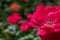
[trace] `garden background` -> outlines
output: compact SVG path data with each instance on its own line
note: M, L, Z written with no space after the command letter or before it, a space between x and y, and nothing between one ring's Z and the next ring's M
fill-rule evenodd
M31 30L27 32L25 32L21 31L19 27L21 23L25 20L27 20L27 14L33 14L33 13L38 5L42 3L46 6L47 5L60 5L60 0L0 0L0 40L40 40L40 38L36 33L36 29ZM7 18L10 14L11 16L13 12L14 14L14 12L10 10L11 6L11 4L13 4L14 3L18 3L16 4L20 5L20 9L18 13L23 17L22 21L20 22L18 23L20 24L14 24L16 25L10 24L7 22Z

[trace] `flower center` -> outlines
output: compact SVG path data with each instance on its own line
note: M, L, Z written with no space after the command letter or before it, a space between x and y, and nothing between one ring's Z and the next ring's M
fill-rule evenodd
M53 25L53 21L51 20L49 20L45 22L44 25L51 26Z

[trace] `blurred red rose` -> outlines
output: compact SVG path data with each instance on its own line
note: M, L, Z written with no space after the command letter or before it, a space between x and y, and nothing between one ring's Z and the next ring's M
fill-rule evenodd
M38 33L38 34L41 38L41 40L60 40L60 6L49 6L43 7L45 6L41 4L41 5L38 6L36 10L32 16L31 20L30 18L30 24L31 22L30 26L31 24L33 28L35 28L39 29L37 33Z
M7 18L8 23L13 24L14 24L18 23L21 19L22 17L17 13L13 13L12 15Z
M49 23L50 24L51 23L52 25L52 21L54 23L59 22L60 22L60 21L57 20L60 20L60 6L46 6L45 8L43 4L42 4L40 5L36 8L36 10L32 16L33 17L29 20L33 23L31 24L37 25L34 27L39 28L41 26Z
M23 31L27 31L32 27L29 25L29 21L25 20L27 21L25 21L21 24L20 29Z

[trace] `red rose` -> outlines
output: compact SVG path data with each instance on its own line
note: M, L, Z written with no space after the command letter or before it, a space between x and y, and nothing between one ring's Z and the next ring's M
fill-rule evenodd
M50 26L50 23L52 24L52 21L54 23L58 22L58 20L60 20L60 10L59 9L60 9L60 7L59 6L47 6L47 7L45 7L42 4L38 6L31 19L30 20L34 25L38 26L37 28L39 28L40 26L47 24L48 22ZM52 11L52 10L54 10ZM51 22L49 23L49 22ZM39 26L39 25L41 25Z
M14 24L18 23L21 19L22 17L17 13L13 13L12 15L7 18L8 23L13 24Z
M21 24L20 29L23 31L27 31L32 27L29 25L29 21L25 21Z
M39 31L37 32L39 36L40 34L41 40L60 40L60 7L58 6L48 6L44 7L42 4L38 6L31 19L30 18L31 25L34 25L31 27L36 28L41 30L37 30Z

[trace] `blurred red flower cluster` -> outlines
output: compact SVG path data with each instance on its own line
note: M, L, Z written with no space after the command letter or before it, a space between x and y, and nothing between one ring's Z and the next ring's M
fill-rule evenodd
M36 11L32 14L28 14L27 17L29 20L26 20L21 24L20 29L23 31L27 31L32 28L38 29L37 35L38 34L41 38L41 40L60 40L60 6L48 6L44 7L42 3L41 5L39 5L36 9ZM16 13L12 14L12 15L8 17L7 21L11 24L15 24L19 22L21 19L22 18L19 14ZM19 6L18 8L16 4L16 9L15 8L15 6L13 6L14 8L11 7L12 10L18 10L19 10Z

